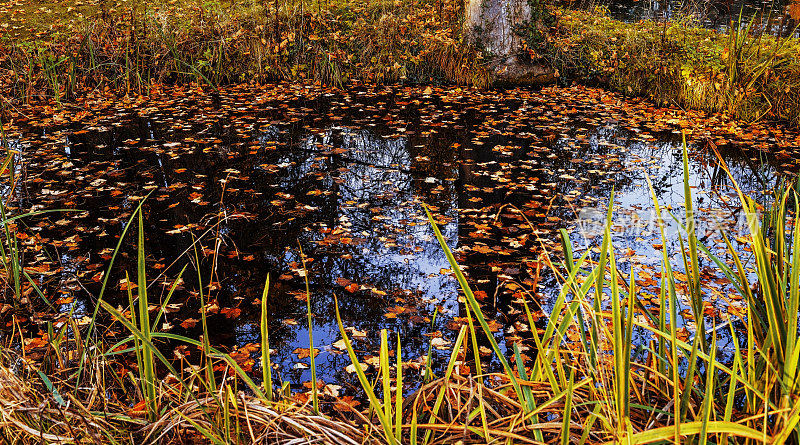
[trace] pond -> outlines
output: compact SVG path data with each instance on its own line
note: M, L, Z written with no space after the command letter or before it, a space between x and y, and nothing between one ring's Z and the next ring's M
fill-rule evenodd
M143 200L150 301L162 301L185 265L162 329L196 338L201 334L200 297L205 301L212 343L231 351L244 368L257 370L261 294L269 274L270 342L283 379L298 384L309 380L306 279L309 285L318 374L326 382L349 381L347 355L341 352L333 298L337 296L343 319L369 363L383 327L402 337L404 358L422 371L433 338L435 368L441 364L461 322L458 285L425 217L423 203L431 209L502 340L527 346L522 299L526 297L541 318L559 288L542 255L561 261L558 229L567 229L578 254L600 244L604 214L613 190L615 207L614 242L622 269L636 268L639 285L657 297L662 244L645 175L649 175L660 203L679 216L684 213L682 129L689 134L689 179L698 213L700 241L726 259L718 229L730 230L734 239L746 230L729 181L712 151L717 146L740 187L761 197L782 177L793 177L800 166L800 135L777 126L741 125L713 115L662 108L597 89L581 87L487 91L417 87L329 89L281 84L224 88L219 92L177 88L154 92L152 98L129 103L100 96L62 111L40 107L20 112L9 135L16 150L17 186L3 191L15 211L71 209L24 219L20 238L27 270L60 310L28 321L28 330L42 329L47 319L59 324L68 315L84 322L91 316L105 273L124 224ZM125 272L136 277L136 237L133 229L123 241L104 297L116 306L127 307ZM723 321L743 306L703 258L708 318ZM678 222L665 216L674 264L679 262ZM177 357L195 353L182 345L165 345ZM680 324L691 333L690 318Z

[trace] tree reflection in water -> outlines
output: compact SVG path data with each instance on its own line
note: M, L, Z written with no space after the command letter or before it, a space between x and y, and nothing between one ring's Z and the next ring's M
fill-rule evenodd
M413 100L390 91L374 95L345 94L285 100L209 113L201 97L141 117L136 110L123 111L88 127L69 125L57 130L32 128L20 143L27 181L14 193L22 207L82 209L73 219L44 216L30 223L50 247L29 259L54 258L60 269L44 286L73 297L78 311L91 312L101 277L124 221L145 194L155 189L145 206L149 276L156 279L151 293L162 297L183 264L191 263L173 300L177 305L167 319L175 333L197 337L200 326L189 321L199 318L198 268L210 302L212 342L229 348L258 342L259 299L267 273L273 277L269 303L271 342L284 377L300 383L309 377L293 350L309 346L305 320L305 291L300 247L306 258L320 374L325 381L342 380L348 359L329 347L340 337L333 318L333 296L338 296L345 324L368 334L356 344L363 351L373 350L381 327L400 333L404 343L404 356L412 361L425 355L432 330L451 337L454 317L461 315L457 300L458 286L423 214L422 203L431 205L445 235L483 301L484 308L511 341L526 337L520 321L520 291L539 283L536 302L545 310L558 285L546 270L539 274L542 246L558 255L557 229L567 228L576 246L590 246L599 239L582 233L576 217L593 208L603 214L613 187L618 208L614 241L620 253L622 268L656 266L661 254L653 247L659 237L646 218L652 207L644 176L649 173L659 199L680 215L683 201L683 173L679 138L674 134L642 131L609 119L607 111L591 102L574 104L571 113L554 113L548 96L507 97L501 104L475 97L453 101L422 95ZM708 150L691 150L690 179L701 215L699 229L713 248L715 215L734 228L737 218L728 200L727 179ZM745 190L761 190L774 182L774 165L736 149L723 150L735 177ZM132 241L124 243L108 296L116 305L128 302L119 285L125 271L135 271L135 248ZM436 306L442 313L433 329L429 321ZM192 246L197 246L201 264L195 264Z

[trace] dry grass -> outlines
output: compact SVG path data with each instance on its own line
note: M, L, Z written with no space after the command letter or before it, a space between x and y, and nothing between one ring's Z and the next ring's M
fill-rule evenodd
M434 421L418 425L419 430L433 430L436 443L454 443L460 441L467 443L487 443L486 439L474 433L479 431L496 440L510 440L514 443L525 444L538 444L532 433L536 429L552 440L557 438L563 430L563 423L560 419L564 411L564 397L553 393L553 387L546 382L530 382L526 384L539 404L541 417L549 417L553 420L534 423L525 420L525 409L510 390L511 386L504 374L484 374L483 379L496 382L506 382L493 386L487 386L474 376L454 374L449 381L439 379L421 387L408 402L409 406L417 408L413 411L430 414L435 398L441 390L446 392L445 402ZM580 438L580 431L585 420L591 414L582 408L570 423L570 434ZM584 386L577 388L572 398L578 404L590 399L590 394ZM485 407L487 429L483 430L481 417L475 415L475 410L481 406ZM406 420L411 425L410 414ZM598 442L599 434L593 442Z
M288 80L318 82L338 86L354 80L373 83L404 82L448 83L486 85L489 80L480 49L466 42L461 34L463 7L462 2L406 1L265 2L250 0L230 3L214 1L181 0L177 3L151 3L135 0L120 0L112 6L84 8L80 19L62 12L70 3L51 5L63 14L54 13L52 23L40 23L38 9L22 8L18 15L10 5L8 14L0 14L0 22L22 27L17 36L0 38L0 69L3 79L0 87L6 96L22 101L53 99L57 102L74 99L88 89L109 88L123 95L146 94L151 83L194 82L215 86L234 82Z
M192 443L204 439L201 432L218 428L209 419L224 420L231 432L230 440L239 443L270 443L373 444L382 443L377 425L364 413L356 413L354 422L344 413L333 411L325 415L313 413L309 405L288 401L268 402L244 391L236 391L230 386L221 386L218 393L183 402L185 395L178 391L159 391L160 403L165 413L154 422L147 422L142 413L118 404L105 404L103 411L97 410L100 396L110 388L86 390L79 401L66 381L55 385L54 390L48 389L36 372L19 358L14 369L4 364L0 366L0 433L9 443ZM548 441L555 440L562 434L566 392L554 393L552 384L545 382L529 382L525 384L537 402L539 422L531 422L504 374L489 374L482 376L483 383L474 376L455 373L448 380L439 379L422 386L404 401L404 437L408 437L413 424L421 433L432 431L432 443L486 443L485 435L495 440L537 444L533 431L541 432ZM599 443L612 439L601 427L591 432L585 428L593 423L593 396L588 377L578 382L569 396L575 409L570 418L569 431L572 443L579 441L584 432L589 443ZM429 419L440 391L444 393L444 403L432 421L418 422L414 419ZM485 407L486 429L476 411L480 407ZM642 422L656 424L646 416L639 416Z
M0 365L0 436L10 443L72 443L81 441L102 443L108 439L107 435L118 428L104 417L89 411L84 403L75 398L70 392L66 392L64 397L57 393L48 391L43 385L34 385L34 381L42 382L39 377L34 377L21 358L16 363L16 372L4 364Z
M45 443L188 443L203 439L197 429L211 429L208 418L222 418L220 397L226 397L230 411L227 420L241 430L236 442L251 443L306 443L354 445L376 443L364 429L342 420L334 420L326 416L313 414L307 405L279 402L270 403L239 391L235 393L225 386L216 397L207 396L183 403L178 395L166 391L160 394L162 405L168 408L163 416L154 422L145 421L140 412L117 405L106 405L107 410L97 411L91 409L104 394L97 388L84 393L79 401L68 386L56 385L53 391L48 389L37 373L19 358L15 369L0 363L0 435L6 443L34 444Z
M240 392L230 399L234 415L230 419L239 425L246 443L309 443L355 445L376 443L365 430L342 420L335 420L326 416L314 414L308 406L290 403L269 403ZM216 398L206 397L174 407L173 411L145 428L148 432L144 441L159 441L175 432L194 430L198 428L212 428L205 419L210 410L214 414L213 410L219 409Z
M795 126L800 124L800 45L795 38L778 38L754 31L745 24L729 35L698 27L687 22L661 23L647 21L631 24L612 19L599 12L561 11L550 41L550 56L563 72L584 82L597 83L626 94L646 97L660 104L726 113L735 118L751 121L765 119L786 121Z

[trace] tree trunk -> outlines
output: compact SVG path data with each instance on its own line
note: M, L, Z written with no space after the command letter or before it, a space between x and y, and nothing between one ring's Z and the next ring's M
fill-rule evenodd
M465 31L468 36L490 53L490 64L496 82L518 84L539 84L553 82L558 73L541 60L532 60L525 50L524 40L519 31L531 18L531 8L527 0L467 0L466 10Z

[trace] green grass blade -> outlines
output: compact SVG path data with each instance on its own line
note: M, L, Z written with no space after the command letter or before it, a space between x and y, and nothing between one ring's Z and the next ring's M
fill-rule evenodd
M389 351L388 344L388 333L386 329L381 329L380 333L379 368L381 379L383 398L383 403L384 415L389 423L389 428L393 430L393 420L391 391L390 387L391 383L390 376Z
M403 400L403 392L404 388L403 375L403 365L401 356L402 352L400 336L398 332L397 336L396 355L396 379L395 384L396 388L395 397L395 438L398 443L401 443L402 436Z
M754 429L732 422L716 421L706 422L697 421L693 422L686 422L681 424L681 434L685 436L691 436L699 434L704 427L707 434L728 434L732 436L754 440L758 443L762 443L763 439L763 433ZM649 430L635 434L630 437L629 443L635 445L671 441L675 439L675 429L672 425Z
M96 324L95 322L104 297L111 271L126 235L138 213L140 212L144 203L147 199L155 190L155 188L143 198L133 212L124 226L121 234L109 261L109 264L103 276L101 287L97 300L85 338L82 351L89 351L89 343L91 340L93 331ZM75 375L79 381L82 376L85 365L89 360L84 357L79 361L78 368ZM77 395L78 386L74 390Z
M266 400L273 401L273 391L272 368L270 353L268 317L268 299L270 284L270 277L268 273L262 293L261 304L261 317L260 321L261 341L261 357L262 377Z
M450 264L465 295L468 304L482 328L494 351L502 365L515 390L517 396L521 404L526 405L522 393L520 386L508 361L500 349L487 322L483 316L480 306L473 294L467 281L453 255L445 241L427 206L424 206L428 219L435 233L436 237Z
M385 437L388 443L393 444L399 444L394 437L390 422L385 416L385 412L380 401L375 394L374 390L361 367L352 345L344 327L341 318L338 307L338 301L334 295L334 305L336 318L340 333L342 335L348 355L355 369L360 385L368 397L371 406L378 417ZM460 338L463 339L464 328L462 328L462 334Z
M570 442L570 429L572 409L572 397L574 389L575 369L573 367L567 387L565 398L565 403L562 422L561 439L561 445L568 445Z
M158 324L166 312L166 309L177 287L181 281L182 276L188 265L187 263L182 269L173 283L164 300L161 305L157 314L151 325L151 332L158 331Z
M460 330L452 351L443 380L443 386L440 388L428 423L433 424L444 400L450 378L457 360L458 354L466 334L466 326L462 326ZM428 444L433 430L428 429L426 432L423 444Z
M150 343L151 326L149 314L149 303L147 291L146 269L145 260L143 214L140 210L138 220L137 269L137 286L138 300L137 304L139 309L138 325L143 335L142 343ZM152 349L146 348L142 350L142 368L140 372L144 388L143 394L148 408L148 412L151 421L155 421L158 414L155 382L156 380L156 370L154 364Z
M708 445L708 424L711 420L712 408L714 404L714 398L715 390L714 386L716 358L717 349L716 330L714 332L710 354L710 359L707 363L705 387L704 388L705 396L702 407L702 425L700 433L700 445Z
M303 268L306 294L306 299L307 321L309 340L309 352L310 366L312 381L312 386L311 390L312 394L312 401L314 413L319 413L319 405L318 386L313 333L313 317L311 309L311 297L308 274L305 257L301 246L299 246Z

